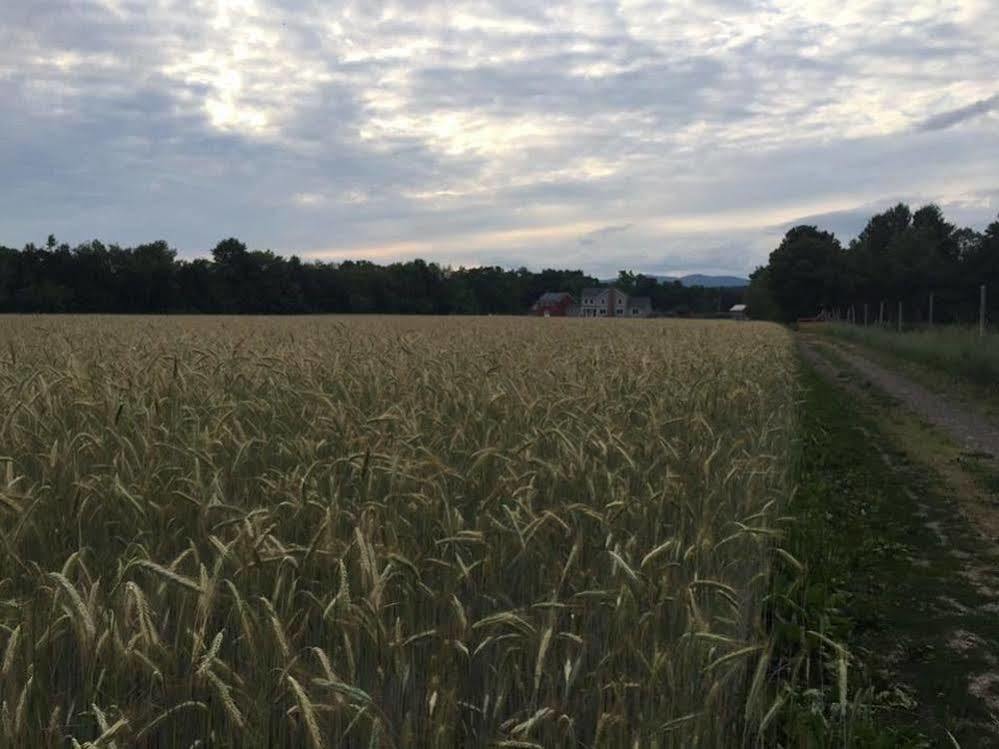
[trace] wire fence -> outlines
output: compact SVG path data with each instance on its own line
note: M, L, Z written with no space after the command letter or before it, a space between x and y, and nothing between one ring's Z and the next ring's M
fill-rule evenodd
M989 321L999 319L999 310L989 308L990 303L995 307L999 299L990 299L986 284L980 284L973 294L950 291L941 293L929 291L919 297L909 296L903 299L880 299L876 301L855 301L849 304L825 310L819 317L826 320L864 326L874 326L900 331L929 328L946 325L976 328L980 337L984 337L989 330Z

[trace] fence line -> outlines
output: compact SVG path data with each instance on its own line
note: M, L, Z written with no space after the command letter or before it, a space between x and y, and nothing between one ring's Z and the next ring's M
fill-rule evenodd
M901 299L897 300L894 328L901 333L905 327L912 328L924 325L930 329L939 322L938 317L939 306L935 290L928 293L928 312L925 322L921 322L921 313L922 305L918 304L909 308L915 310L910 322L906 323L904 314L907 303ZM854 325L861 324L858 318L856 304L851 303L848 307L838 306L822 312L820 319L834 320ZM880 327L887 327L893 321L886 317L886 307L890 300L880 299L878 305L876 319L871 319L869 302L863 302L862 326L867 327L873 324ZM986 284L980 284L977 323L979 336L984 337L988 329L987 290ZM964 324L968 324L968 318L961 315L964 319ZM962 306L962 310L968 311L968 306Z

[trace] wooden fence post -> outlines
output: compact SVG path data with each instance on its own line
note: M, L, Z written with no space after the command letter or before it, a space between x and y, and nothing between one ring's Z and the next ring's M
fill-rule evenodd
M899 333L902 331L902 301L900 300L898 304L897 329Z
M865 329L868 325L868 303L865 302L863 306L863 314L864 324Z
M934 292L930 292L929 297L929 326L932 327L934 320Z
M885 304L884 300L881 300L879 309L879 313L878 322L879 326L883 326L884 322L884 312Z

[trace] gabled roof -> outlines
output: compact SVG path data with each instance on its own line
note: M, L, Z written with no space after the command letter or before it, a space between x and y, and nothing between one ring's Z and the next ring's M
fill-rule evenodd
M600 296L608 292L612 289L617 290L612 287L591 287L589 288L584 288L582 291L582 296Z

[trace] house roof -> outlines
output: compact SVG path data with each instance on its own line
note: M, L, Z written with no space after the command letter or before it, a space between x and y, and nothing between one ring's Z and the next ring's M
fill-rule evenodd
M585 288L581 291L583 296L599 296L604 294L613 289L613 290L618 291L613 287L592 287L588 288Z
M732 312L745 312L748 306L744 304L736 304L731 307L729 311Z

